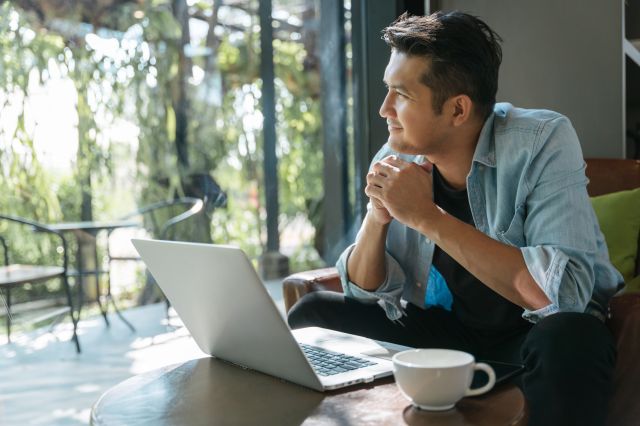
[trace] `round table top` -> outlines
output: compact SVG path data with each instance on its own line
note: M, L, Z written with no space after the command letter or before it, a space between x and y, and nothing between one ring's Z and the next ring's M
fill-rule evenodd
M280 380L258 372L243 369L214 358L202 358L135 376L122 382L105 392L93 406L91 416L91 425L179 425L183 426L216 424L243 425L298 425L304 423L314 424L437 425L517 425L526 423L526 407L523 393L514 385L503 385L480 397L464 398L453 409L442 412L430 412L416 409L404 398L391 378L380 380L373 383L330 392L322 393Z
M93 221L65 222L49 224L46 226L53 230L61 232L66 232L81 231L90 232L104 230L112 230L125 227L138 227L142 225L139 221L129 220L112 220L110 221Z

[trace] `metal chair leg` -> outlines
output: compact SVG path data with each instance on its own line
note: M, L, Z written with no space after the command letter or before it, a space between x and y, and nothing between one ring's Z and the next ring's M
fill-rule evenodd
M116 304L114 299L112 295L109 294L108 297L112 304L114 309L114 311L116 314L121 320L132 332L136 331L135 327L124 317L119 309Z
M10 288L6 288L6 311L7 321L6 319L7 339L8 343L11 343L10 332L11 334L11 324L12 320L11 311L11 293Z
M97 244L94 248L94 265L95 271L94 278L95 276L96 294L96 300L107 327L110 327L110 323L107 316L108 312L107 313L108 305L108 299L105 300L105 305L104 307L101 301L100 282L100 271L99 273L100 268L97 250ZM109 294L107 292L107 297Z
M110 276L111 270L111 259L109 259L107 275L107 309L108 307L108 302L111 301L113 307L116 314L121 320L129 328L131 332L135 332L136 330L134 326L124 317L116 304L111 292L111 280Z
M77 332L77 326L79 319L80 310L80 306L79 306L77 319L74 314L74 310L72 300L71 292L67 276L65 274L62 278L69 307L69 314L71 318L73 325L73 339L75 342L77 354L81 354L81 349Z
M106 305L103 305L101 301L101 297L99 281L99 274L95 274L96 284L96 300L107 327L110 327L110 323L108 319L107 314L108 300L106 301Z

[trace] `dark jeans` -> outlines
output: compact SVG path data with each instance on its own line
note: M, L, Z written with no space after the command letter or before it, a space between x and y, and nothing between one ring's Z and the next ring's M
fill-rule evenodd
M524 373L516 382L526 397L530 411L529 425L604 425L615 359L615 348L612 336L601 321L589 314L573 313L558 313L545 318L534 325L506 333L471 329L461 324L452 312L437 308L421 309L408 303L405 316L396 322L388 320L382 308L377 304L362 303L336 292L314 292L305 296L291 309L288 318L291 328L318 326L413 347L434 347L456 349L468 352L480 359L523 363L526 368Z

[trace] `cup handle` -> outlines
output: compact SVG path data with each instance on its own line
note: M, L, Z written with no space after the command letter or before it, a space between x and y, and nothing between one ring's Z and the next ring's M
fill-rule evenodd
M481 370L488 374L488 382L484 386L477 388L473 389L469 389L466 391L465 396L473 396L480 395L492 389L495 383L496 379L495 373L492 367L485 363L476 363L473 370Z

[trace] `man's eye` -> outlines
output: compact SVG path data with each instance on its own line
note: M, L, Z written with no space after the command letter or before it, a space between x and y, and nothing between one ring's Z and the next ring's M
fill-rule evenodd
M404 98L408 98L409 97L405 94L401 92L396 91L397 95L400 97Z

